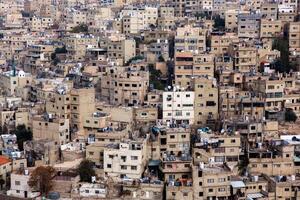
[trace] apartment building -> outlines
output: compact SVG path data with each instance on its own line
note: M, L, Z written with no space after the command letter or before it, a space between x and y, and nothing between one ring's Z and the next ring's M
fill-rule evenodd
M5 94L9 96L14 95L15 95L18 89L21 88L23 89L26 86L30 85L32 81L32 75L21 70L17 72L15 68L14 70L3 72L0 75L0 82L2 86L2 90L4 90Z
M201 163L208 164L212 162L216 163L221 164L225 162L232 165L236 165L239 161L239 157L241 154L241 139L239 134L227 133L211 133L203 131L203 129L198 129L198 136L197 141L193 150L194 164L197 165Z
M54 52L55 48L53 45L49 44L35 44L33 45L29 45L28 48L28 53L26 54L24 70L27 72L29 72L32 74L36 74L39 70L48 67L46 66L50 66L51 54Z
M194 112L195 116L194 118L195 124L200 125L198 126L209 125L214 125L216 121L218 118L218 91L217 82L214 78L210 76L206 77L202 76L203 77L198 77L194 79L193 78L193 82L192 87L195 93Z
M137 34L141 31L147 28L151 25L156 25L157 23L158 13L158 9L154 7L143 7L141 8L128 6L123 9L120 13L120 17L122 18L123 22L123 33L126 34Z
M261 12L262 18L263 18L267 20L277 20L278 18L278 4L276 3L262 2L260 10Z
M206 51L206 34L207 30L204 29L199 27L193 27L189 25L185 25L187 26L177 28L175 38L175 52L189 51L194 52L199 51L197 52L202 52Z
M149 73L146 69L142 70L135 69L132 67L127 68L123 67L111 67L113 68L108 68L106 72L101 79L101 94L104 99L112 104L117 105L140 105L144 102L147 92L149 85Z
M165 154L169 154L179 156L179 157L190 149L190 129L181 127L177 127L179 128L167 128L165 131L164 129L160 130L160 137L158 142L159 144L158 145L160 149L160 155L162 156Z
M300 23L298 22L291 22L289 25L289 44L290 60L295 62L300 55Z
M29 30L34 32L35 31L45 31L45 29L49 28L53 25L53 21L52 18L44 17L32 16L34 17L29 18L28 25Z
M229 167L224 164L219 165L215 164L206 165L202 163L198 166L193 166L192 170L193 178L193 183L194 199L200 199L198 200L207 199L211 199L215 198L222 199L229 199L230 195L230 182L232 173Z
M78 131L82 133L84 123L86 118L95 111L95 92L94 88L80 88L78 89L72 89L70 93L71 97L70 96L71 106L70 104L71 110L70 127L73 129Z
M174 91L170 91L166 92L163 93L163 121L164 123L175 124L193 124L194 122L194 102L195 98L194 93L193 91L180 91L174 87Z
M69 59L75 61L83 61L87 51L87 49L92 48L98 47L98 40L96 37L88 35L84 35L76 34L65 38L64 41L66 45L67 55L67 59Z
M40 193L33 190L28 184L28 183L30 179L30 174L31 172L27 169L24 170L20 172L15 172L11 174L10 179L10 190L7 192L9 196L23 198L34 198L40 195Z
M18 159L12 160L8 157L1 155L0 158L0 176L1 180L4 180L5 184L7 184L9 180L8 180L11 175L12 172L16 170L22 169L22 168L26 167L27 164L26 159Z
M238 30L238 17L239 11L240 10L233 9L225 11L225 26L226 30L227 30L231 32Z
M175 54L175 84L178 85L182 87L188 87L186 88L192 87L192 79L199 76L213 76L214 74L214 55L212 54L204 53L198 54L194 54L190 52L179 52Z
M281 21L277 20L269 19L263 19L261 20L260 29L260 38L263 40L270 40L281 35L283 30Z
M104 149L104 173L109 176L116 177L124 178L125 177L130 178L134 178L138 179L141 178L143 172L146 165L147 160L148 156L147 148L148 138L144 139L140 139L139 141L131 141L123 142L112 144L108 146Z
M295 174L295 170L293 158L294 156L294 146L290 145L286 145L282 140L275 140L271 145L269 148L272 149L279 151L277 152L279 153L273 154L265 148L259 145L259 149L250 149L249 154L249 169L250 173L263 173L269 176L289 176Z
M223 34L217 33L211 33L211 53L215 54L216 55L224 55L228 53L228 49L231 43L235 43L238 42L238 38L237 34L233 33L229 33L225 32L227 33L221 33Z
M275 110L279 111L283 108L283 104L284 86L284 81L279 79L271 80L273 79L265 80L259 80L259 79L255 81L255 89L258 93L262 94L265 99L266 103L266 105L265 109L268 110Z
M107 56L108 58L113 60L116 59L120 59L125 63L129 61L129 59L133 58L136 54L136 44L134 39L127 39L119 38L117 39L112 39L108 40L107 45Z
M171 3L174 8L175 17L183 17L185 14L185 5L186 5L184 0L173 0Z
M255 45L250 42L246 42L244 41L237 44L231 44L229 48L229 53L233 59L234 65L234 69L240 72L247 72L255 70L257 71L257 58L257 49Z
M239 13L238 16L238 37L241 38L259 38L260 34L259 29L260 31L260 22L261 16L260 14L250 13Z
M33 138L37 140L40 139L51 139L55 141L55 144L59 144L62 145L68 143L70 140L69 119L61 118L55 116L51 114L46 114L43 116L37 116L33 117L32 122L32 128Z

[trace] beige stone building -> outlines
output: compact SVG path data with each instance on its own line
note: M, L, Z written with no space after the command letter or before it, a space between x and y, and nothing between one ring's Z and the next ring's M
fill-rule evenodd
M31 84L32 80L32 75L23 71L19 71L13 70L12 71L2 72L0 75L0 79L1 87L4 93L9 96L14 95L16 94L17 90L17 89L22 88L22 90L25 86L29 86Z
M67 53L67 59L69 59L75 61L83 61L87 51L87 49L92 48L98 47L98 40L97 38L93 36L89 36L77 34L67 37L64 39L65 41Z
M130 141L117 143L107 146L104 150L104 174L114 177L118 177L122 178L126 177L131 178L141 178L143 172L147 162L148 158L148 138L144 139L140 139L139 141Z
M199 200L212 198L225 199L229 199L230 195L230 182L232 173L229 167L225 165L215 165L217 164L211 165L206 165L202 163L198 166L193 166L193 185L194 199Z
M202 52L206 51L206 34L207 30L199 27L192 27L191 25L187 25L183 27L178 27L176 31L175 42L175 47L174 47L176 52L186 51L195 52Z
M30 45L28 48L28 52L26 55L24 68L26 72L31 72L29 73L35 74L41 69L45 68L48 66L50 66L51 54L54 52L55 48L53 45L43 44L38 44L36 45Z
M136 45L135 40L131 39L116 38L116 39L111 38L107 43L107 57L111 59L121 59L124 64L136 55Z
M258 59L256 46L254 44L247 42L240 42L236 44L232 43L229 48L229 53L233 58L234 65L234 69L240 72L248 72L252 70L257 70L257 61Z
M195 147L193 149L194 164L197 165L201 163L209 164L210 162L221 164L225 162L231 165L235 165L238 163L241 152L241 139L239 134L235 135L228 134L226 133L222 134L218 133L207 133L200 131L197 132L200 134L199 142L195 143ZM204 143L208 140L208 144Z
M298 22L291 22L289 25L289 46L290 56L290 60L295 62L295 60L296 62L298 57L299 59L300 51L300 23Z
M95 92L94 88L82 88L78 89L72 89L70 93L70 97L71 105L70 104L71 110L70 127L75 130L78 130L80 133L83 129L83 126L86 118L90 116L95 110Z
M57 117L51 114L47 114L43 116L37 116L33 117L32 122L32 129L33 137L35 140L42 139L51 139L55 141L55 144L59 144L62 145L68 143L70 140L69 119L61 118Z
M178 86L187 88L192 87L192 79L199 76L213 76L214 74L214 55L212 54L204 53L196 54L198 53L186 52L178 52L176 53L175 54L175 85L179 85Z
M193 80L192 87L195 93L194 113L195 115L195 124L199 126L212 125L214 126L216 121L218 118L218 93L217 80L210 76L206 77L198 77L194 79Z
M221 35L219 34L213 34L212 32L211 37L211 53L215 54L216 55L223 55L227 53L228 53L228 49L231 43L235 43L238 42L238 36L234 33L226 33Z
M128 70L124 67L116 67L108 68L106 72L101 79L101 95L104 99L112 104L117 105L142 105L146 96L149 85L149 72L144 70L145 71L134 69L132 65L132 70Z

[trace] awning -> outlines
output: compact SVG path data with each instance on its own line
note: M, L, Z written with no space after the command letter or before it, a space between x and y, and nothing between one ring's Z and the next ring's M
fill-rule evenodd
M246 187L243 181L231 181L231 186L235 189L242 188Z

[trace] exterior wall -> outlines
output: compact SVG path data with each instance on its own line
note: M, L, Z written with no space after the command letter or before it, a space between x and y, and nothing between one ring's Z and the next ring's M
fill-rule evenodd
M182 92L177 91L173 92L164 92L163 95L163 120L164 122L180 124L184 123L189 124L193 124L194 122L194 92Z

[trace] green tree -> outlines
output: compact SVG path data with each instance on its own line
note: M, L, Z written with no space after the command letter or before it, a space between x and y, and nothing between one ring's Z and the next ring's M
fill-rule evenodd
M295 112L291 109L287 109L285 112L285 121L288 122L295 122L297 119L298 118Z
M88 33L88 26L85 24L80 24L76 26L70 31L73 33Z
M32 134L31 130L27 129L25 125L23 123L22 125L18 125L15 131L14 130L14 134L16 134L18 147L19 147L19 150L23 151L23 144L25 141L32 140Z
M274 69L279 72L289 72L293 67L289 61L289 42L287 38L283 37L278 37L276 38L275 38L272 45L272 49L276 49L276 50L280 51L280 58L274 62Z
M153 66L149 66L149 70L150 74L149 79L149 83L153 85L154 88L160 90L164 90L165 86L162 82L161 80L162 74L160 70L156 70Z
M77 170L78 170L78 172L80 176L80 180L83 182L91 182L91 177L94 176L95 176L95 171L93 167L93 163L91 161L87 160L83 160L80 164Z
M46 196L53 187L53 178L56 174L55 170L53 167L49 166L39 166L32 172L29 180L28 183L29 186L34 189L40 191L40 192L42 196Z
M213 17L214 23L214 28L215 28L221 31L225 30L225 19L221 18L221 16L219 15L217 15Z

